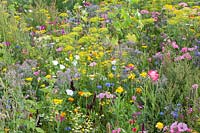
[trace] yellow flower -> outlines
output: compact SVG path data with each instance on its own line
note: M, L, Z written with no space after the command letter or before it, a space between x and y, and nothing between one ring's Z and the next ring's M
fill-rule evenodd
M8 133L10 129L8 128L4 128L5 133Z
M140 88L136 88L136 93L140 94L142 91L142 89Z
M142 48L147 48L147 46L146 45L142 45Z
M62 104L63 100L61 99L53 99L53 103L57 105L58 104Z
M25 78L25 80L30 82L34 79L30 77L29 77L27 78Z
M45 77L48 79L52 78L51 77L51 75L46 75Z
M74 98L70 97L69 96L68 101L73 102L74 100Z
M41 87L42 88L43 88L47 85L43 84L39 86Z
M62 17L67 17L69 15L66 13L60 13L59 16Z
M122 93L124 90L120 85L116 90L115 92L118 93Z
M142 72L140 75L140 76L145 78L147 75L147 73L146 72Z
M108 76L108 77L112 79L114 77L113 73L109 73Z
M128 75L128 79L134 80L136 75L133 73L132 73Z
M159 122L158 121L155 127L161 130L162 128L163 130L164 124L160 122Z

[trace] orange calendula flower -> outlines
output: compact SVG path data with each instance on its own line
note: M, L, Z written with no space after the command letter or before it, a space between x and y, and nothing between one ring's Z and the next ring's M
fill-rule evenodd
M70 97L69 96L68 101L73 102L74 100L74 98Z
M60 115L61 117L65 117L66 115L65 111L64 113L63 111Z

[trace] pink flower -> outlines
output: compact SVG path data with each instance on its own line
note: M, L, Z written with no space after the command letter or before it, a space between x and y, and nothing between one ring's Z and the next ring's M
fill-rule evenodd
M181 52L185 53L186 51L187 53L188 49L189 48L185 47L181 49Z
M188 4L184 2L181 2L177 5L184 7L188 6Z
M120 133L121 131L121 129L119 128L116 130L112 130L112 133Z
M143 14L149 14L149 11L147 10L141 10L140 13Z
M150 70L148 73L148 74L153 81L157 81L159 79L159 75L157 71L153 70Z
M173 42L172 40L171 44L174 49L178 49L179 47L174 40Z
M189 60L193 59L192 58L192 56L188 53L186 53L182 55L183 57Z
M36 77L37 76L40 74L40 70L36 71L33 73Z
M180 132L184 132L188 130L187 124L183 123L179 123L178 126L178 131Z
M192 87L193 89L197 89L198 88L198 84L193 84Z
M63 49L63 47L60 47L56 49L57 52L61 52Z
M97 63L95 62L93 62L88 65L92 67L93 67L97 65Z

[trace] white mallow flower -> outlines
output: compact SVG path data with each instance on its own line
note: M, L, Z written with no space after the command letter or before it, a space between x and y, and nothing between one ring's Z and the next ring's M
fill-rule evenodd
M75 60L71 63L75 66L76 66L78 62Z
M115 65L116 64L116 60L114 60L110 62L112 63L110 64Z
M52 61L53 65L58 65L59 64L57 60L54 60Z
M75 55L75 59L78 60L80 59L80 56L79 55Z
M60 63L60 68L61 70L65 69L65 66L61 64Z
M72 90L68 89L66 91L67 95L72 96L73 96L73 92L74 93Z

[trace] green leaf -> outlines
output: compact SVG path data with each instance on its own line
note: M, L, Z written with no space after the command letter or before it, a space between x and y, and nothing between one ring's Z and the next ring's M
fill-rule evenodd
M37 127L36 130L38 133L45 133L43 129Z

